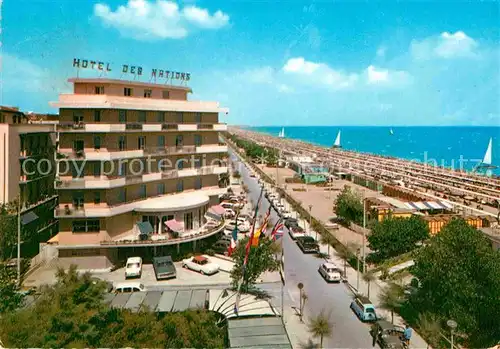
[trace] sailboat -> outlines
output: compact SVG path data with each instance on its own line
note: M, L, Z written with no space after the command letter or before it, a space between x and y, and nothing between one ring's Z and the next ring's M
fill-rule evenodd
M341 132L339 129L339 131L336 138L334 143L332 147L333 148L341 148Z
M393 129L391 127L390 129L390 135L393 135L394 133Z
M283 127L279 133L278 137L283 138L285 137L285 131Z
M487 149L484 156L482 161L473 169L473 172L484 172L487 176L491 176L492 172L491 170L495 169L498 167L493 165L492 164L492 138L490 138Z

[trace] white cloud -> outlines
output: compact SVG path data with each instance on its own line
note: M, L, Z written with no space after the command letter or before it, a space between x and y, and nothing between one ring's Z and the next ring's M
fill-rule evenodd
M288 59L282 70L289 75L294 74L302 77L301 81L315 82L335 88L342 89L354 86L363 81L369 84L389 85L394 86L411 81L409 74L403 71L397 71L386 69L377 68L372 65L368 67L361 73L356 72L350 73L340 70L335 69L324 63L317 63L306 60L302 57Z
M417 59L421 59L440 58L444 59L463 58L472 58L477 56L478 43L472 38L468 36L462 31L458 31L454 33L443 32L438 36L430 37L419 41L415 40L411 43L410 50L413 57Z
M291 87L285 84L279 84L277 87L279 92L286 93L290 93L294 92L294 89Z
M387 48L384 46L382 46L378 48L376 52L376 56L379 58L384 58L386 54Z
M114 11L106 4L99 3L94 6L94 13L105 25L116 28L125 36L129 36L140 40L155 39L166 39L168 38L177 39L186 37L192 29L198 28L209 29L217 29L226 26L229 22L229 16L218 9L212 16L207 10L194 6L188 6L181 9L175 2L166 0L157 0L154 2L146 0L129 0L125 6L120 6Z

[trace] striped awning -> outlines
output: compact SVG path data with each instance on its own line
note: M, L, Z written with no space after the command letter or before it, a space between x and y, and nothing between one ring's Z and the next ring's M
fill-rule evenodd
M140 234L145 235L147 235L153 232L153 228L150 222L148 221L143 221L145 222L141 222L137 223L137 226L140 232Z
M21 221L22 225L26 225L38 219L39 218L32 210L21 216Z
M214 205L209 208L209 212L212 212L218 215L223 215L225 213L225 209L222 206L218 205Z
M446 202L438 201L423 201L421 202L409 202L405 203L405 206L410 209L422 211L431 210L449 210L453 208L454 207L450 204Z
M211 211L207 211L205 215L206 218L209 218L218 221L222 221L222 216L216 213Z

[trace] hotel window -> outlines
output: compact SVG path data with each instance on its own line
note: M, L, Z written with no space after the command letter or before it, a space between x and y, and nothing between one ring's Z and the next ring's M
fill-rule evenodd
M159 111L157 113L157 122L161 123L165 122L165 112Z
M147 194L147 189L146 184L145 186L144 184L140 186L140 197L142 198L146 198Z
M82 140L74 140L73 143L73 151L76 152L80 152L84 150L84 141Z
M120 151L124 151L126 148L126 136L119 136L118 146Z
M177 183L177 184L176 188L177 192L182 192L184 190L183 181L184 180L179 180Z
M145 89L144 92L144 98L151 98L152 94L152 90L150 89Z
M201 168L202 163L202 159L201 158L198 158L194 159L194 164L195 168Z
M178 159L177 162L177 169L180 170L184 169L184 162L185 160L181 158L182 159Z
M138 114L138 121L142 123L145 123L146 121L146 112L144 111L139 111Z
M101 173L101 162L94 162L93 165L93 175L96 177L100 177Z
M161 135L159 136L158 137L158 147L164 147L165 145L165 136Z
M175 145L178 147L182 147L183 145L183 137L182 135L178 135L176 136Z
M84 195L83 191L76 191L71 194L73 194L72 197L73 206L78 208L79 207L83 207L84 203Z
M124 96L132 96L133 94L133 90L134 89L125 87L124 90Z
M99 149L101 148L101 136L94 136L94 149L98 150Z
M122 203L126 201L126 190L127 189L123 188L119 190L118 196L119 202L121 202Z
M177 112L176 115L177 123L183 123L184 121L184 116L183 112Z
M96 122L100 122L101 120L101 110L95 110L94 113L94 121Z
M157 186L157 194L160 195L165 194L165 184L163 183L159 183Z
M127 162L119 162L118 172L118 176L126 176L127 174Z
M79 111L77 111L73 113L73 121L75 124L82 123L84 118L83 112Z
M81 220L79 221L73 221L72 226L72 232L74 233L87 232L99 232L100 230L100 220Z
M95 86L95 94L100 95L104 94L104 86Z
M195 134L194 137L194 145L197 146L201 146L202 144L202 139L201 135Z
M101 195L100 195L101 193L97 191L95 191L94 194L94 204L99 205L101 202Z
M145 144L146 140L145 141L145 136L139 136L138 139L138 149L141 150L145 148Z
M167 90L163 90L162 93L162 98L164 99L168 99L170 98L169 91Z
M121 122L126 123L127 121L127 115L126 110L119 110L119 122Z
M195 123L201 123L202 121L202 114L200 112L196 112L195 115Z
M195 189L197 190L202 188L202 179L198 177L198 178L195 179Z
M193 228L193 213L191 212L184 214L184 228L187 230L192 230Z

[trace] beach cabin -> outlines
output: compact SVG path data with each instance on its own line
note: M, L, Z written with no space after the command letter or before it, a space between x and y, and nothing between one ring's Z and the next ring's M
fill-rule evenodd
M428 223L429 228L431 237L439 233L444 226L453 218L462 218L471 226L477 229L482 228L483 218L476 216L465 216L446 214L440 215L424 216L421 218Z

